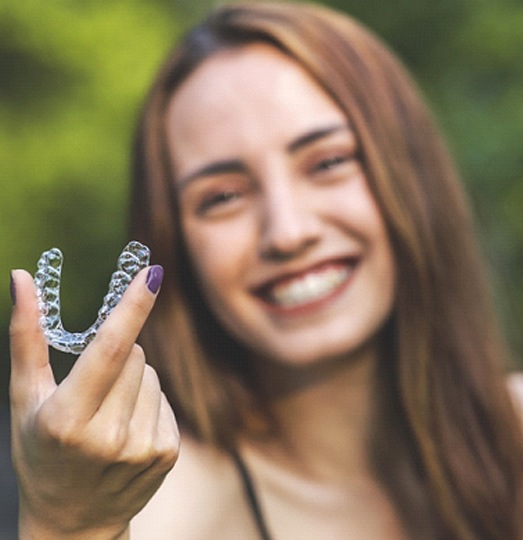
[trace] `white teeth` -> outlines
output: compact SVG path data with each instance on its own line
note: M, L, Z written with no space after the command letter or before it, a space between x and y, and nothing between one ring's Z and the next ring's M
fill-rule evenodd
M329 268L314 273L310 273L302 277L283 284L276 285L272 290L270 296L273 301L283 307L294 307L317 300L324 296L328 295L347 279L351 272L350 268L345 267L341 268Z

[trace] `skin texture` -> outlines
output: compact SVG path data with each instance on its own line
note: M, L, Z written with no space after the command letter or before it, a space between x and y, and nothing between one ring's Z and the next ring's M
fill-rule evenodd
M299 348L307 356L325 337L318 333L317 342L296 340L286 359L267 348L275 341L258 339L257 348L239 349L223 331L223 326L253 344L270 325L252 326L252 342L244 326L234 324L240 310L248 313L248 300L240 307L232 287L229 308L221 312L221 329L211 319L191 267L181 227L180 202L172 191L176 180L182 187L203 173L246 173L244 148L234 161L202 163L203 170L180 170L186 155L179 155L169 164L167 141L176 154L177 140L164 140L171 125L165 115L168 102L211 57L256 43L271 44L301 65L347 115L358 139L363 166L393 244L397 275L393 319L382 336L378 377L371 373L373 416L365 419L364 406L348 410L348 402L338 401L339 408L359 414L367 431L367 459L396 504L413 538L456 536L504 540L522 536L518 495L522 482L522 437L503 381L502 366L510 365L510 357L495 317L482 254L474 233L474 220L451 156L415 83L385 43L351 19L322 6L275 3L222 6L187 34L163 65L146 102L136 138L132 203L134 231L160 253L168 274L172 276L150 328L144 332L144 343L157 353L155 360L165 376L168 392L192 434L230 449L237 437L265 425L277 427L287 406L259 419L253 409L259 399L264 405L278 394L312 387L319 376L328 379L328 369L372 359L375 340L355 340L348 356L336 352L339 341L317 361L295 355ZM260 292L254 283L253 296L273 308L263 292L291 300L295 305L318 294L317 282L325 286L327 274L314 267L297 268L290 282L271 282ZM232 128L249 133L230 118L225 105L221 115L206 118L217 148L230 138ZM252 92L279 95L282 80L244 65L242 73L249 72ZM243 192L232 189L205 198L196 207L204 217L217 201L241 203ZM273 245L264 256L288 269L298 252ZM345 426L329 417L330 434L315 420L314 425L330 444L333 436L350 440ZM283 310L266 310L283 324L272 328L291 337L286 321L298 319L298 311ZM303 404L293 421L301 429L322 414ZM220 100L225 82L212 79L206 88L208 102ZM260 188L260 168L249 160L252 183L245 186ZM309 440L295 438L292 453L304 456ZM229 86L241 86L240 69L227 71ZM367 327L369 311L364 297L356 305ZM265 117L252 117L266 142ZM333 403L327 391L316 403L317 410ZM280 107L281 117L293 120L292 108ZM212 271L202 266L199 272L202 285ZM240 238L252 228L239 226L235 232ZM294 97L298 104L307 90L301 87ZM203 258L200 250L191 249L193 261ZM325 313L319 303L305 310ZM205 153L209 149L204 131L200 130ZM222 243L220 256L228 254L229 245ZM288 217L276 212L272 224ZM240 354L223 358L231 348ZM235 105L248 102L244 93ZM199 101L203 111L208 112L207 102ZM208 287L208 299L218 291ZM342 460L322 460L325 466ZM288 150L297 149L295 138ZM303 192L293 192L300 202ZM334 294L325 305L334 305ZM245 277L253 266L245 265ZM340 478L348 472L340 466ZM339 279L339 268L331 268Z
M258 46L214 56L191 76L172 100L168 116L169 138L179 189L185 240L207 300L224 325L252 351L262 382L272 389L271 407L283 430L279 439L240 440L239 449L253 475L270 529L276 538L318 539L318 532L331 539L390 540L406 538L394 507L369 470L365 444L372 406L372 385L377 354L376 338L394 302L395 268L385 228L357 158L357 142L342 113L298 67L273 49ZM226 455L184 436L179 463L170 471L178 455L178 435L173 414L162 393L155 375L135 341L156 297L146 286L145 271L139 274L97 336L60 386L54 381L42 332L31 276L22 270L13 272L16 301L11 325L12 369L13 455L20 483L21 503L21 539L103 539L128 538L130 519L138 512L131 529L133 539L258 539L235 467ZM277 306L258 293L259 287L289 289L289 285L331 270L338 278L343 267L352 273L325 293L305 293L308 299ZM512 379L513 393L521 395L521 377Z
M160 389L156 374L145 362L144 351L134 342L154 302L155 296L146 286L146 271L142 271L133 282L94 340L78 359L67 378L59 386L55 382L49 361L48 348L39 324L39 315L35 288L30 275L21 269L12 273L17 296L11 323L12 378L11 387L13 455L20 486L20 538L88 539L127 538L128 521L144 506L175 462L178 452L178 433L173 414Z
M317 538L320 530L327 538L390 539L403 538L403 531L391 504L368 470L365 437L370 414L373 373L377 352L374 340L391 310L394 297L394 264L384 225L356 156L358 144L342 112L299 67L271 47L258 45L215 55L196 70L173 96L168 113L168 134L180 200L182 226L190 255L210 306L226 328L251 349L260 384L267 384L272 409L282 429L278 437L261 440L242 439L239 449L253 475L270 530L275 538ZM236 471L229 459L185 436L180 460L150 503L133 522L135 538L160 539L166 530L181 538L258 538ZM276 282L281 289L331 268L334 273L347 266L352 273L342 284L292 303L291 307L273 304L255 292ZM203 514L196 509L209 508Z
M298 65L274 49L265 45L252 45L245 49L221 53L206 61L177 91L168 112L168 134L181 205L182 226L190 255L210 306L226 328L260 357L293 364L317 363L321 359L337 358L359 348L374 337L390 312L394 296L394 263L385 228L357 157L358 142L343 113ZM278 282L280 287L288 290L290 281L318 275L320 270L346 268L351 275L340 288L303 303L287 308L269 303L259 291Z

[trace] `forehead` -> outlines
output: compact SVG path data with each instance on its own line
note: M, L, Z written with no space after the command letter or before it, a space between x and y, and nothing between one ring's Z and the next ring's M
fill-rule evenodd
M245 47L223 51L206 60L182 84L171 99L168 109L167 122L168 135L171 141L183 146L188 142L201 146L206 145L211 141L216 149L222 143L243 146L250 143L259 146L261 139L293 138L320 125L346 121L344 114L317 82L296 62L274 47L264 44L253 44Z

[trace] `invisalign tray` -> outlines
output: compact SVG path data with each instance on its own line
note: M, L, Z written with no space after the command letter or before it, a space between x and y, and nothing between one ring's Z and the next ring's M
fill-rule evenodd
M117 269L111 276L108 292L104 298L96 320L85 332L72 333L67 331L63 327L60 310L60 284L63 256L59 249L53 248L43 253L38 262L38 268L35 274L34 279L38 292L39 306L42 314L41 323L48 344L60 351L76 354L80 354L94 338L98 329L112 310L118 303L127 287L139 271L149 265L150 252L147 247L136 241L131 241L124 249L118 258Z

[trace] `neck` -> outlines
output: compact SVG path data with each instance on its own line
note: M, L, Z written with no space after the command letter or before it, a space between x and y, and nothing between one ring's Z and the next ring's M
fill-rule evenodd
M371 413L371 396L377 352L373 349L361 353L357 357L338 359L312 366L302 367L274 364L268 370L265 362L263 369L266 391L271 409L279 429L275 438L255 445L263 452L270 453L272 459L278 460L297 473L324 481L334 482L346 478L368 475L367 459L367 436Z

